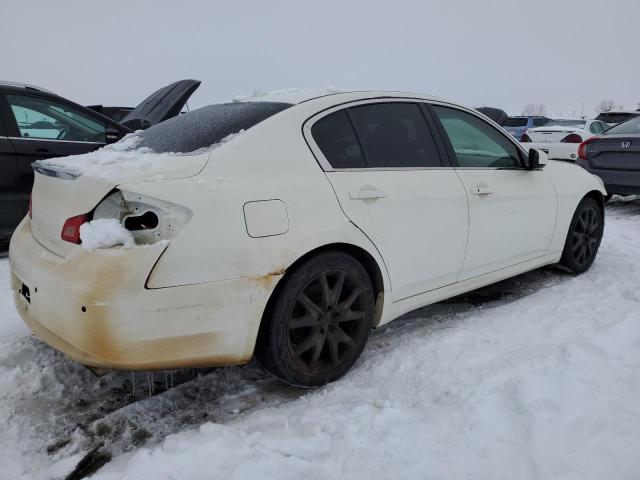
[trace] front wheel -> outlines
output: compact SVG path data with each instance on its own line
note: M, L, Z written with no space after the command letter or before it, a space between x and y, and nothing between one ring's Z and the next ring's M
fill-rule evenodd
M264 319L258 340L256 355L266 369L287 383L298 386L311 387L326 384L338 378L349 370L364 349L372 326L374 307L374 293L370 279L366 271L356 259L342 252L326 252L311 259L295 270L281 289L269 317Z
M560 265L568 269L574 273L581 273L589 269L595 259L602 237L604 229L604 214L603 210L597 202L592 197L585 197L579 204L575 212L570 225L563 252L560 262Z

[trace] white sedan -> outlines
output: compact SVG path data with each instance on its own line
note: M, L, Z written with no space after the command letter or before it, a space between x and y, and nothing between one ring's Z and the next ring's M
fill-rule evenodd
M579 144L592 137L601 133L610 127L608 124L598 120L580 119L557 119L551 121L543 126L526 130L520 141L527 147L541 150L548 154L549 159L576 161Z
M291 100L248 99L241 102L208 106L162 123L91 154L37 163L30 211L15 232L9 249L15 305L24 320L40 338L77 361L92 367L141 370L243 364L255 354L267 369L291 385L315 386L337 379L353 365L365 346L370 330L412 310L542 266L558 263L575 274L588 270L596 255L604 229L602 182L581 168L564 162L548 162L537 150L526 151L509 134L475 110L432 97L394 92L355 92Z

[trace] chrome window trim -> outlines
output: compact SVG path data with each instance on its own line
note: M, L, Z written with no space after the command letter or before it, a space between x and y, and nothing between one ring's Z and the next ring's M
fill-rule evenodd
M394 103L401 102L437 105L458 110L473 115L494 128L510 142L523 154L528 157L528 153L523 146L497 124L490 119L484 118L480 113L468 108L444 101L412 97L396 97L383 96L371 98L350 101L333 106L315 114L303 122L302 132L306 142L323 171L328 172L391 171L443 170L447 169L464 170L511 170L526 171L525 167L452 167L448 166L434 167L390 167L336 168L332 167L313 138L311 130L315 123L326 116L337 111L361 105L376 103Z
M76 143L88 144L101 145L106 145L106 143L102 142L75 141L74 140L52 139L43 138L25 137L19 137L9 136L8 138L13 140L36 141L48 141L46 142L53 141L57 142Z

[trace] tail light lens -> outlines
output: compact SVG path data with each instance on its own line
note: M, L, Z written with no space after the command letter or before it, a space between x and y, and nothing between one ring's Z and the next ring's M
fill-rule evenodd
M579 135L575 133L571 133L561 140L561 143L581 143L583 138Z
M599 137L591 137L585 141L580 144L578 150L578 156L580 159L587 160L587 153L586 149L587 145L591 143L597 139Z
M521 143L525 143L530 142L532 141L530 137L529 137L527 133L525 133L521 136L520 141Z
M80 226L86 222L89 216L85 215L79 215L67 219L64 224L61 233L61 239L68 242L76 244L81 244L80 235Z

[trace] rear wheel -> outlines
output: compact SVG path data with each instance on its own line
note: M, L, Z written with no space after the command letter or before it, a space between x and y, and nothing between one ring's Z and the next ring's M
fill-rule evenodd
M357 260L343 252L327 252L313 258L296 269L283 286L273 306L270 317L265 319L259 335L256 355L267 370L286 382L298 386L311 387L326 384L338 378L349 370L364 349L372 326L374 306L374 292L367 272Z
M580 203L577 208L572 219L561 259L560 264L574 273L581 273L589 269L595 258L602 238L604 227L604 216L603 211L599 204L592 197L585 197Z

